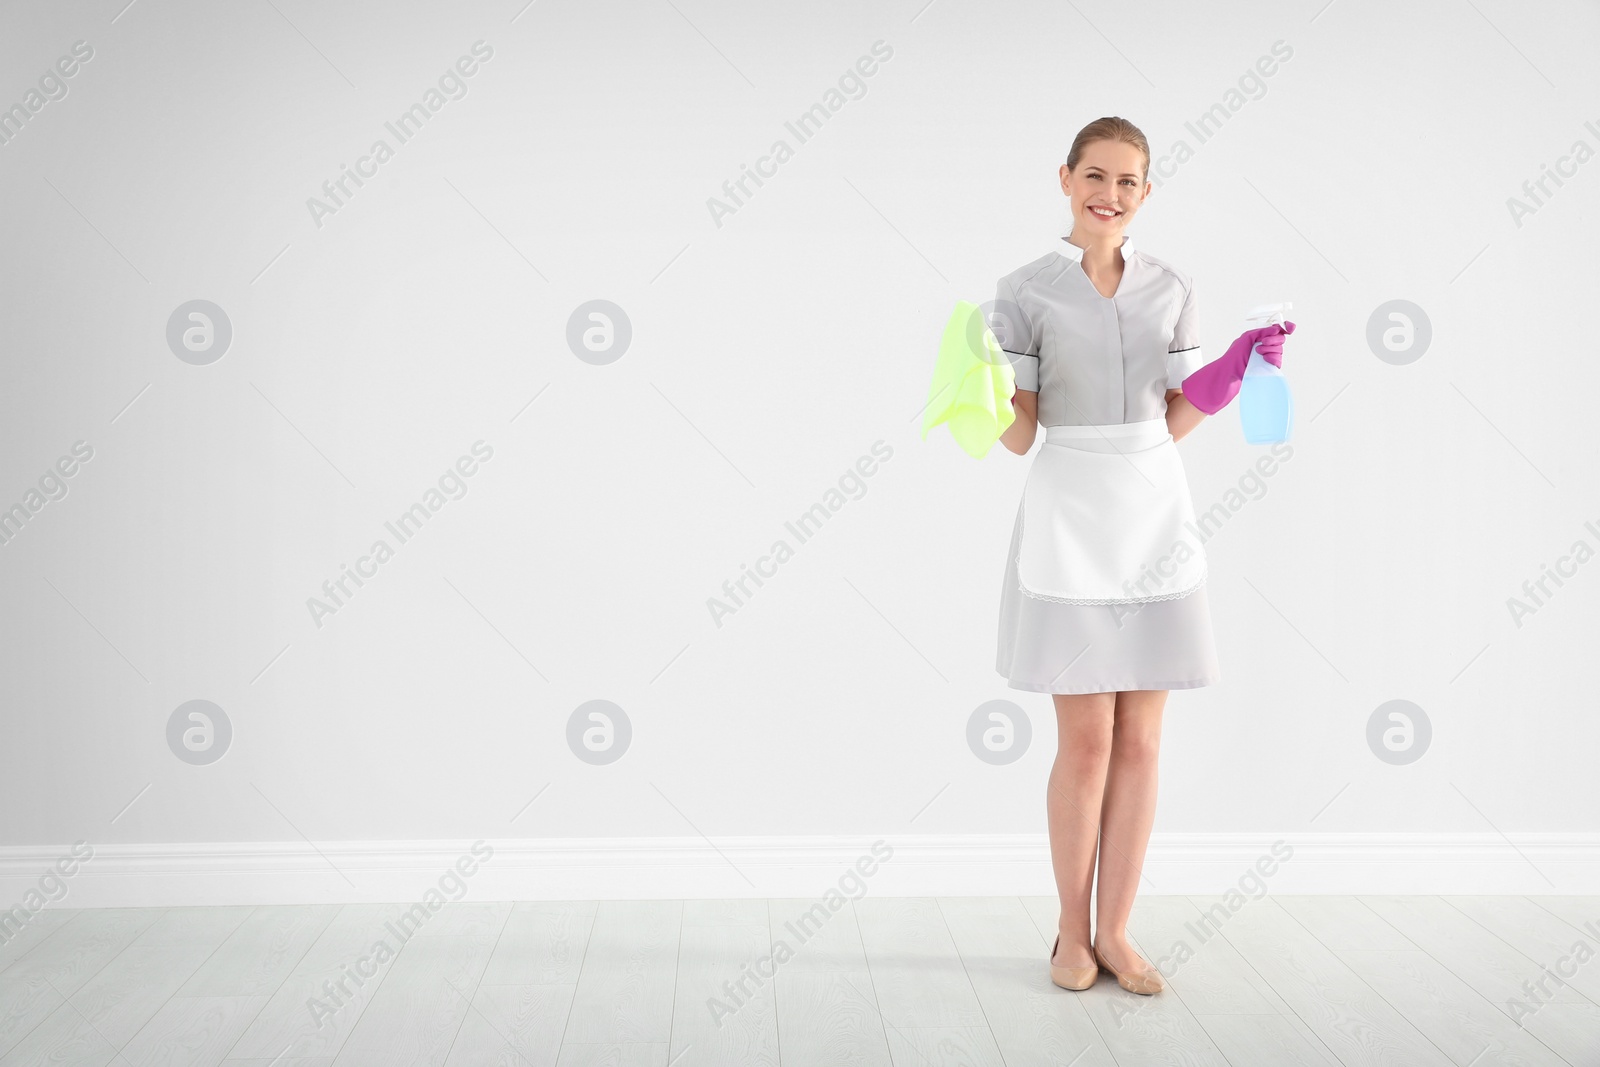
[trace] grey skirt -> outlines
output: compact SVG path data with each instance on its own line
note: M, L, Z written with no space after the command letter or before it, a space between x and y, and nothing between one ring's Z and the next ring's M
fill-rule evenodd
M1221 681L1204 582L1184 596L1140 604L1094 605L1061 604L1024 594L1016 571L1023 513L1020 504L1006 561L999 619L996 669L1012 689L1065 694L1198 688Z

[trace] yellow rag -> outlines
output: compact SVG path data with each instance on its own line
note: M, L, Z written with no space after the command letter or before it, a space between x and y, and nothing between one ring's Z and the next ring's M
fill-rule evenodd
M973 458L982 458L1016 418L1012 403L1016 373L976 304L959 300L948 319L943 334L922 427L923 440L933 426L947 421L952 438Z

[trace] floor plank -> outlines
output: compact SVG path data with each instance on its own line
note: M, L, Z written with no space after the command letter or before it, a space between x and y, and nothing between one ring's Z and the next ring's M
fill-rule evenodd
M1203 911L1186 897L1149 897L1136 900L1129 929L1169 986L1195 1015L1293 1015L1292 1010L1216 928L1203 923Z
M82 910L5 970L4 978L24 981L42 981L63 997L69 997L156 922L166 909L137 909Z
M1568 896L1543 896L1526 898L1539 907L1567 922L1574 931L1585 935L1593 942L1600 942L1600 897Z
M473 997L472 1008L464 1020L445 1063L449 1067L555 1067L576 985L491 985L484 982Z
M180 989L176 995L188 997L231 997L272 996L341 908L336 905L258 907L242 922Z
M1516 1067L1561 1067L1566 1062L1529 1033L1504 1016L1433 957L1420 950L1345 949L1338 956L1456 1063L1490 1063Z
M1220 927L1221 933L1342 1063L1378 1067L1452 1067L1451 1061L1410 1022L1272 898L1247 905Z
M5 935L0 944L0 977L4 977L5 970L78 914L78 909L46 908L30 914L25 921L19 921L15 915L4 916L4 925L0 930Z
M600 1043L568 1043L563 1046L556 1067L669 1067L666 1042L604 1042Z
M1399 950L1413 950L1418 947L1392 925L1358 899L1348 896L1282 896L1274 897L1276 904L1307 928L1324 944L1337 953L1344 949Z
M1005 1061L988 1026L967 1027L922 1027L888 1030L888 1036L892 1058L897 1065L923 1064L939 1067L1005 1067Z
M1242 1067L1260 1064L1275 1067L1339 1067L1339 1061L1334 1058L1323 1043L1311 1035L1299 1019L1273 1014L1224 1014L1195 1016L1230 1063Z
M408 1067L442 1067L468 1013L501 929L472 922L465 933L433 936L414 935L406 944L335 1057L334 1067L365 1067L370 1064L393 1064Z
M1049 981L1047 956L1060 916L1055 897L500 902L106 909L43 911L0 952L0 1067L367 1067L784 1067L1015 1067L1019 1064L1324 1067L1565 1067L1599 1062L1600 971L1585 954L1600 936L1600 898L1567 896L1283 896L1235 899L1144 895L1135 900L1128 936L1163 973L1168 988L1152 998L1125 993L1107 973L1086 991L1061 990Z
M1048 960L1054 937L1044 938L1019 897L994 898L940 898L938 903L998 1047L1007 1064L1071 1063L1076 1067L1116 1067L1117 1062L1087 1011L1079 993L1055 986L1049 979Z
M682 901L603 901L598 905L563 1041L584 1044L607 1042L665 1044L670 1040L674 982L682 923Z
M1541 965L1441 898L1430 896L1363 896L1359 898L1496 1007L1510 1017L1516 1009L1507 1005L1529 1001L1532 995L1523 985L1540 981ZM1568 986L1549 986L1549 999L1572 1001L1583 1000L1582 995Z
M1125 992L1110 974L1102 972L1096 986L1077 994L1117 1062L1153 1067L1229 1067L1221 1050L1181 998L1170 987L1158 994L1149 996ZM1144 945L1136 945L1140 952L1149 957Z
M708 925L699 923L682 927L676 975L669 1058L714 1067L779 1067L778 1036L773 980L778 969L766 925Z
M523 902L516 904L508 917L483 979L484 985L576 986L597 910L597 902Z
M770 939L776 955L781 942L784 960L774 980L780 1054L785 1064L846 1064L852 1067L893 1067L886 1024L880 1011L854 907L844 907L835 911L808 899L776 899L768 902Z
M935 1027L960 1029L986 1025L984 1013L936 901L931 898L887 898L857 900L854 907L877 1001L888 1029Z
M1585 965L1597 951L1596 930L1586 931L1578 930L1525 897L1513 896L1445 896L1440 899L1461 912L1534 962L1551 982L1562 982L1591 1001L1600 1004L1600 968Z
M1542 965L1439 896L1365 896L1360 898L1513 1023L1517 1024L1557 1054L1577 1065L1595 1060L1596 1034L1600 1034L1600 1006L1569 984L1550 981Z
M0 1067L105 1067L119 1056L117 1048L96 1032L89 1022L70 1010L53 1014L28 1034L0 1059Z
M87 982L69 998L71 1007L90 1021L104 1037L118 1047L124 1045L152 1019L216 948L216 944L198 941L188 945L131 946Z
M181 997L170 999L122 1049L118 1064L125 1060L131 1067L211 1067L221 1061L269 998L261 996L248 997Z
M54 1012L66 1003L66 999L54 989L41 977L7 977L0 974L0 1057L4 1056Z

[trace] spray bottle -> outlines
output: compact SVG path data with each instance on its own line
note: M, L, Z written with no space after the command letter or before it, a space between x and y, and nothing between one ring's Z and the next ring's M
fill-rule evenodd
M1288 441L1293 420L1293 403L1287 381L1280 368L1269 363L1253 347L1241 385L1238 400L1241 424L1246 442L1253 444L1267 444ZM1252 329L1285 322L1291 303L1284 302L1259 306L1251 310L1247 317L1248 328Z

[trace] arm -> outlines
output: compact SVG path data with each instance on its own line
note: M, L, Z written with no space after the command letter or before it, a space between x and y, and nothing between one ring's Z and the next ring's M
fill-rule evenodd
M1019 388L1013 393L1014 422L1000 435L1000 442L1009 450L1018 455L1026 455L1036 439L1038 392Z
M1167 407L1166 418L1170 433L1175 441L1180 440L1198 425L1207 416L1204 412L1194 406L1182 393L1181 389L1170 388L1166 391Z
M997 285L997 294L988 314L998 340L1016 375L1012 400L1015 421L1000 435L1000 442L1014 454L1026 455L1032 447L1037 432L1038 391L1040 383L1040 353L1039 336L1007 278L1002 278Z
M1204 364L1199 334L1199 322L1195 290L1191 282L1184 294L1183 303L1174 330L1167 358L1166 419L1173 441L1180 440L1198 425L1207 413L1194 406L1181 387L1187 377Z

